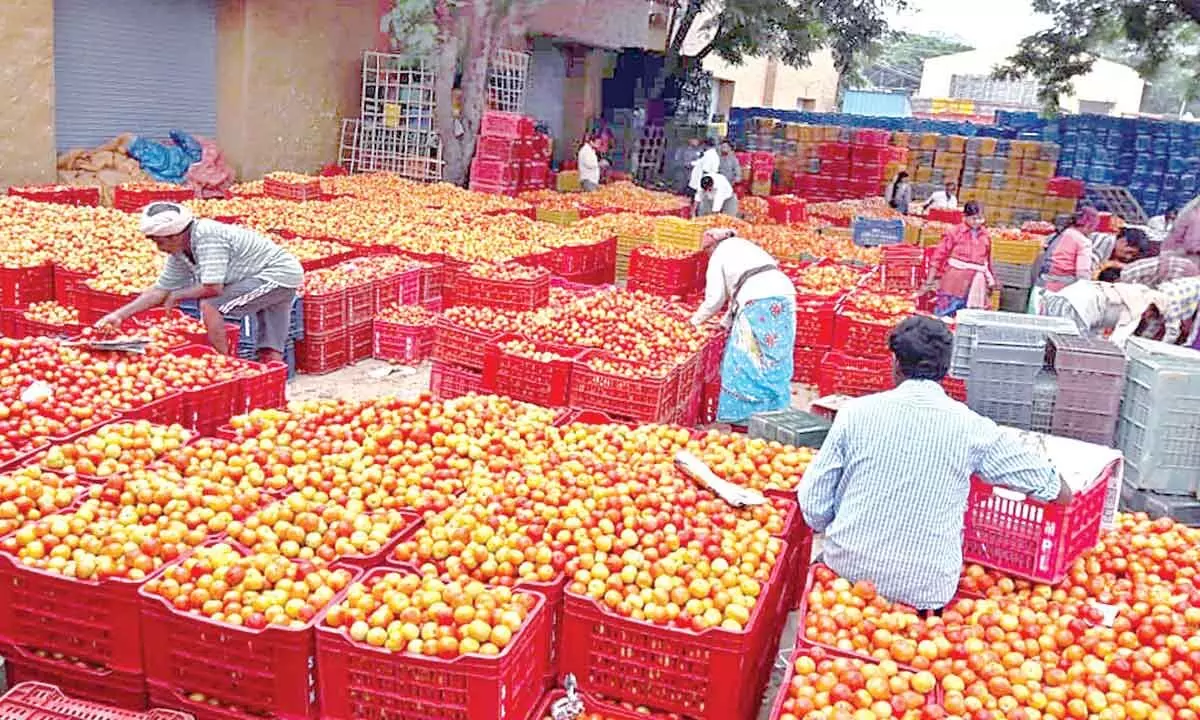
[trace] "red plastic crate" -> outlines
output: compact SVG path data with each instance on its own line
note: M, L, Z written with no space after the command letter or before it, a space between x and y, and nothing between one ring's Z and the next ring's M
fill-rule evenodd
M516 197L520 191L520 186L518 182L514 182L510 184L496 183L492 183L476 180L472 180L469 184L469 189L474 192L489 194L503 195L511 197Z
M953 399L965 403L967 398L966 380L952 378L948 376L943 379L941 384L947 395Z
M240 402L236 408L234 414L247 413L254 409L269 408L281 408L286 406L286 391L288 368L287 364L282 362L273 362L268 364L250 363L247 374L242 381L242 391L238 398Z
M1079 555L1095 546L1098 541L1106 496L1116 469L1115 461L1090 487L1078 493L1067 507L1026 498L1009 490L993 487L973 477L964 525L963 554L965 562L976 563L1037 582L1055 585L1064 578Z
M554 274L562 276L591 272L614 265L616 261L617 239L614 237L594 243L583 245L571 245L558 248L554 258L555 267L551 268Z
M181 389L183 403L181 425L207 435L217 427L226 423L233 414L242 411L242 378L235 377L206 386ZM216 354L211 347L188 345L170 350L173 355L187 357Z
M821 362L821 368L818 378L818 391L823 396L838 394L853 396L859 396L891 389L894 385L891 360L887 358L880 358L853 356L835 351L826 354Z
M773 196L767 198L769 217L777 223L786 225L806 223L808 221L807 204L804 199L791 196Z
M344 330L348 323L347 318L347 298L344 290L335 290L328 293L320 294L306 294L302 297L305 335L316 335Z
M16 268L0 267L0 306L11 308L24 308L30 304L54 299L53 265L48 263L43 265Z
M374 301L376 308L380 310L396 303L411 305L419 304L421 297L421 268L412 268L388 277L377 279L374 284Z
M531 159L533 147L526 141L515 138L491 136L483 136L477 140L475 159L480 160L512 162Z
M350 287L345 289L346 301L346 327L353 327L372 320L377 312L375 286L374 282L369 282Z
M534 127L532 119L517 114L489 110L484 113L479 133L481 137L516 139L526 138L533 135Z
M443 316L439 316L435 321L432 359L441 363L457 366L480 372L484 366L484 354L486 347L499 337L499 333L481 332L458 325Z
M62 325L46 323L26 318L22 309L12 309L11 314L11 323L9 337L20 338L41 336L62 337L76 337L88 326L80 324L68 324Z
M79 310L80 319L85 323L92 323L113 312L123 307L137 297L136 295L127 295L96 290L89 287L85 284L81 284L74 299Z
M297 201L321 200L322 196L321 186L319 179L315 178L305 182L286 182L265 176L263 180L263 194L268 197Z
M561 407L568 404L571 375L576 359L583 353L581 349L568 346L531 341L537 352L555 353L563 359L544 362L512 353L502 348L506 342L523 339L516 335L504 335L489 345L485 352L482 382L484 391L547 407Z
M830 348L833 344L836 307L836 298L806 298L798 295L796 302L797 313L795 342L797 346Z
M61 305L71 307L82 308L82 303L81 295L83 284L94 275L84 272L73 271L55 264L53 271L53 299Z
M124 185L119 185L114 188L113 195L113 205L115 209L131 213L136 213L149 204L157 202L169 202L180 203L196 198L196 191L188 187L152 189L141 189Z
M52 695L42 695L50 701L50 707L39 708L42 712L26 713L22 708L14 713L7 694L0 702L0 718L43 720L47 718L68 717L78 720L97 720L104 718L127 720L134 718L150 717L174 720L180 716L167 710L142 715L147 707L147 691L143 675L139 673L125 673L80 662L74 662L18 647L0 645L0 653L5 659L6 674L9 685L43 687L48 687L56 692L61 700L55 701ZM95 715L90 714L92 703L106 707ZM70 712L90 712L85 715ZM15 687L8 695L20 689Z
M511 280L479 277L468 273L458 275L455 287L454 300L456 304L483 307L488 307L516 312L522 312L544 307L549 303L551 273L547 271L539 271L536 277L526 280Z
M932 208L927 211L926 216L927 220L947 223L956 225L963 221L963 211L958 209L940 208Z
M7 195L14 197L19 197L36 202L85 206L98 206L100 202L100 188L96 186L86 186L30 185L28 186L12 186L8 188Z
M719 378L706 382L699 393L699 406L696 414L695 425L708 425L716 422L718 418L719 403L722 386Z
M373 321L370 320L347 328L348 344L348 362L352 364L371 357L374 349L374 334Z
M646 248L636 246L630 254L627 277L640 288L657 295L671 296L688 294L700 287L702 278L700 268L703 253L697 252L682 258L663 258L654 256L648 253Z
M727 335L725 331L720 331L713 334L705 344L701 351L700 365L701 381L711 381L719 378L727 341Z
M0 700L0 717L12 720L193 720L188 714L162 709L153 709L143 713L123 709L104 703L87 701L68 696L56 686L42 682L30 681L15 684L10 678L10 689ZM119 687L121 683L117 682L113 684Z
M386 650L353 642L344 631L321 626L316 629L317 664L320 680L321 718L344 720L369 718L395 720L525 720L541 698L547 673L550 620L545 597L524 589L535 597L537 602L511 644L495 657L467 655L448 660ZM390 570L382 568L368 572L363 582Z
M547 161L543 160L534 160L521 163L521 184L525 187L531 189L541 189L548 186L550 171Z
M519 184L521 177L521 164L517 162L481 159L477 157L471 164L470 171L470 180L472 184L485 184L503 186L507 186Z
M600 351L588 351L580 356L571 376L570 404L581 409L599 410L620 418L626 418L652 423L673 421L678 411L680 375L678 371L672 371L664 378L638 378L616 375L593 369L586 364L587 359L593 357L611 357Z
M296 342L296 364L298 372L308 374L325 374L349 365L349 334L345 328L336 331L317 334L306 333L304 339Z
M79 580L25 565L9 555L0 554L0 644L55 653L116 672L137 675L143 672L141 633L137 593L142 582L122 579Z
M482 373L439 362L435 360L432 364L430 380L430 392L436 399L447 399L464 396L472 393L481 394L483 390Z
M408 364L415 364L428 359L432 350L434 329L433 325L407 325L389 322L376 319L373 323L373 349L372 356L377 359Z
M183 422L183 392L174 392L149 403L123 412L121 417L126 420L146 420L154 423L167 425Z
M752 720L758 711L788 611L784 562L777 562L756 603L745 631L738 633L715 628L700 632L660 626L611 613L588 597L566 593L560 671L574 674L582 687L605 696L636 703L649 702L657 708L699 720ZM786 541L780 559L787 554Z
M798 345L794 347L793 356L794 365L792 381L814 386L818 383L823 360L825 355L829 352L828 348L812 348Z
M834 329L833 348L848 355L867 357L891 357L888 342L889 335L900 319L893 316L881 316L867 320L838 312L835 318Z
M231 717L229 713L203 703L171 702L162 690L174 691L185 700L188 694L199 692L220 702L244 710L247 714L283 718L316 718L318 709L314 627L324 615L320 612L301 629L270 626L257 630L216 621L200 614L178 611L168 599L143 591L139 592L146 680L157 689L156 700L196 715L198 719Z

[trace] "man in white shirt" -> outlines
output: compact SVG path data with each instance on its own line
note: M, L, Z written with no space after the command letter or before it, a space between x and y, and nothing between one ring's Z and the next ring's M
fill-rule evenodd
M707 175L718 175L720 170L720 157L716 149L714 141L710 138L705 140L705 150L699 159L693 164L689 188L694 192L699 192L701 188L701 179Z
M1042 307L1042 315L1061 317L1074 321L1081 331L1089 335L1099 335L1108 330L1112 330L1110 340L1119 347L1123 347L1126 340L1138 330L1151 307L1164 308L1167 302L1162 294L1145 286L1127 283L1113 283L1079 280L1058 291L1045 295Z
M586 192L592 192L597 190L600 182L601 166L596 147L598 139L594 137L589 137L578 150L577 161L581 187Z
M958 200L956 194L957 184L953 181L947 181L944 186L944 190L937 191L931 194L923 206L925 210L934 209L953 210L958 208Z
M727 178L720 174L704 175L700 182L701 187L695 196L694 214L698 217L721 213L734 217L738 217L739 205L732 186Z

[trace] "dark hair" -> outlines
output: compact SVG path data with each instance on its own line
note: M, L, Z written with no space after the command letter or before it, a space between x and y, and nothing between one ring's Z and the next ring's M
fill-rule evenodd
M953 339L944 322L934 318L920 315L907 318L894 328L889 337L888 344L902 375L907 379L918 379L940 381L945 377L949 369Z
M982 215L982 207L978 201L973 200L966 202L963 209L964 217L973 217Z
M1149 250L1150 246L1150 242L1146 233L1141 229L1134 227L1127 226L1122 228L1118 234L1118 238L1122 240L1129 245L1137 248L1140 256L1145 256Z
M714 186L714 181L712 175L706 175L701 178L700 183L701 189L706 190L711 190Z
M1118 267L1108 267L1101 271L1098 276L1099 282L1115 283L1120 280L1122 269Z
M1178 215L1179 207L1177 206L1171 206L1164 211L1164 216L1168 215L1172 215L1176 216Z
M166 212L175 211L179 210L179 206L173 203L165 202L157 202L147 206L146 213L150 216L154 216Z

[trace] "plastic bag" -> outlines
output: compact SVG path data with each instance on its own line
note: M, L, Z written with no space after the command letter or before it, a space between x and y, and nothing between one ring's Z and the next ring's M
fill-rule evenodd
M196 138L181 130L173 130L168 134L172 140L188 157L193 163L201 161L203 149L201 143Z

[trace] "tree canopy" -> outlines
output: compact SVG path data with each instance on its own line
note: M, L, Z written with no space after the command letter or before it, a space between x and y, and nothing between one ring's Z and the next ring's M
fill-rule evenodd
M972 47L956 40L939 36L916 34L892 30L884 34L865 54L859 74L866 87L915 92L919 89L924 61L929 58L970 50Z
M1182 102L1195 96L1200 68L1200 0L1033 0L1034 11L1050 16L1052 27L1023 39L1015 54L997 72L998 77L1011 78L1032 77L1040 82L1040 98L1049 108L1056 108L1059 95L1071 92L1073 79L1090 71L1097 57L1113 53L1152 80L1166 67L1178 63L1188 81L1176 84L1185 95L1178 100Z

